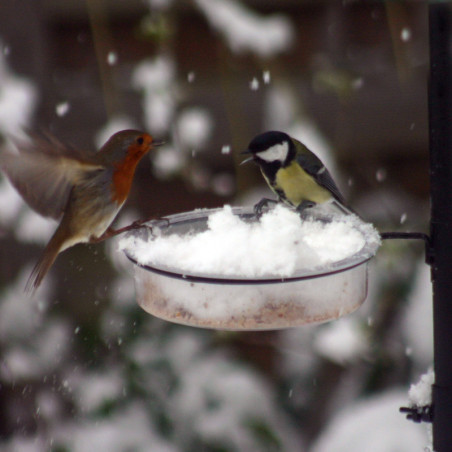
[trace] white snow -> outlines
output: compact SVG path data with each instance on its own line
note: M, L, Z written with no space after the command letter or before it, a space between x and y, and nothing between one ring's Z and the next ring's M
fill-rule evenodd
M25 205L21 197L6 177L0 176L0 222L3 226L7 226L11 224L17 217L21 209Z
M341 319L336 322L332 322L319 329L315 337L314 346L318 353L332 361L341 364L348 363L361 356L367 351L367 342L362 329L356 319L347 317Z
M30 273L31 268L25 267L19 274L15 281L8 287L4 291L0 308L0 342L6 343L18 340L22 340L34 335L44 321L47 304L46 300L48 296L51 283L46 279L38 293L31 297L24 295L23 289Z
M195 81L196 77L196 73L194 71L190 71L187 75L187 80L189 83L193 83Z
M263 215L260 221L252 224L245 222L233 214L230 205L209 216L207 230L197 234L159 236L149 243L130 236L120 240L120 248L128 250L141 264L152 264L175 268L183 272L228 275L238 275L251 278L267 275L282 277L288 277L301 269L311 269L341 260L356 253L362 249L366 242L363 232L356 228L357 220L354 216L339 217L330 223L324 223L314 220L301 220L299 215L291 209L278 205L274 209ZM368 224L367 233L374 236L374 240L379 240L376 231Z
M13 232L16 238L24 242L46 244L56 227L56 222L52 219L42 217L26 205L20 195L6 177L0 176L0 225L11 228L14 226Z
M68 349L71 335L69 327L64 321L47 319L47 322L31 344L27 347L18 343L10 346L3 356L3 365L0 370L0 376L9 381L28 380L46 375L59 366Z
M251 90L253 91L257 91L258 90L260 85L259 81L255 76L251 81L249 85Z
M411 289L405 311L402 316L401 326L403 337L405 338L406 344L411 350L411 357L418 372L423 372L433 361L433 316L432 309L433 305L432 296L432 288L430 268L422 259L417 265L417 269L414 278L414 283Z
M54 432L58 444L64 444L64 449L74 452L99 451L121 452L125 451L162 452L176 452L177 449L159 435L152 424L144 401L139 403L138 401L130 404L122 410L114 413L110 416L105 416L95 421L87 419L82 422L62 425L59 429Z
M187 148L198 148L204 145L211 135L213 128L213 122L210 114L205 109L198 107L191 107L193 108L188 108L182 111L178 117L177 121L178 137L182 145Z
M299 118L299 105L293 92L287 84L279 84L273 84L265 91L264 110L264 129L273 130L280 130L285 131L294 124L294 119ZM292 136L304 142L304 137L295 135Z
M406 400L403 391L390 391L379 395L362 400L337 413L330 424L324 431L312 448L312 452L375 452L390 451L405 452L422 451L424 446L429 442L424 426L410 422L399 412L399 407L404 406Z
M226 172L222 172L212 177L211 183L212 191L216 194L220 196L229 196L233 194L236 188L235 179L231 174Z
M296 438L295 431L288 418L275 410L275 402L269 389L267 382L251 371L237 366L218 353L206 359L199 355L183 372L184 376L173 395L173 402L171 406L171 416L182 435L194 433L206 441L227 444L234 444L236 450L247 451L272 450L283 450L289 452L300 451L301 443ZM272 426L280 446L269 449L268 441L255 435L249 427L253 422L262 425ZM210 404L215 404L210 410L205 408Z
M157 57L152 60L145 60L137 66L133 74L133 84L138 88L148 90L164 88L167 84L173 78L175 69L173 61L171 59L164 57Z
M27 207L19 218L19 223L14 230L15 235L19 241L33 243L46 244L55 230L56 228L56 223L53 219L40 216L39 214Z
M400 37L403 42L407 42L411 39L412 35L412 31L408 27L404 27L401 31L400 33Z
M247 52L252 52L262 57L270 57L284 51L289 48L292 43L294 36L294 30L289 20L284 16L277 14L263 16L256 13L242 4L232 0L196 0L195 2L206 17L209 22L223 37L233 52L240 53Z
M411 406L415 406L422 407L431 404L432 400L432 386L435 381L435 375L433 369L429 369L426 373L422 375L420 379L416 384L411 384L408 395L410 404Z
M167 132L172 123L175 107L175 102L172 91L172 86L175 76L175 67L174 63L170 58L162 57L157 57L152 60L146 60L139 64L134 71L132 78L132 83L135 89L143 91L143 105L146 124L146 128L154 133L159 134Z
M109 370L104 372L88 372L81 374L73 373L69 374L70 385L74 394L74 401L81 412L93 412L102 408L107 403L113 400L120 399L124 388L124 376L116 370Z
M156 176L163 179L172 176L181 170L185 164L188 156L180 150L175 148L170 144L159 146L154 154L153 153L152 162L153 170Z
M336 166L334 158L334 149L314 122L303 111L300 107L296 94L287 84L281 83L270 85L266 92L264 111L265 111L264 122L264 129L284 131L294 138L300 141L304 144L313 152L317 155L333 176L336 182L338 182Z
M375 176L377 181L380 182L384 182L387 177L387 172L385 168L379 168L377 171Z
M116 52L112 51L110 51L107 56L107 63L111 66L112 66L116 64L118 60L118 56Z
M352 87L354 90L358 90L362 88L364 85L364 79L361 77L356 77L352 82Z
M22 128L28 124L37 102L37 91L34 85L24 78L15 75L10 72L3 52L0 56L0 78L1 82L0 89L0 133L18 136L22 135Z
M57 116L62 117L66 115L69 112L70 108L70 103L66 101L65 101L58 103L55 108L55 113L56 111Z

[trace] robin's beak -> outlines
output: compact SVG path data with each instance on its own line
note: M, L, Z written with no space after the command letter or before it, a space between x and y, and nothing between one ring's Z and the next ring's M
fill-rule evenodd
M165 144L165 141L158 140L156 141L152 141L152 145L153 147L157 147Z
M246 159L239 164L242 165L249 162L254 160L254 156L252 155ZM246 150L239 153L242 155L246 155L252 153L248 150Z

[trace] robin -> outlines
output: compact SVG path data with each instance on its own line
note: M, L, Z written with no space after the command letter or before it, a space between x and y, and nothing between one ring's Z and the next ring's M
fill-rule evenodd
M149 134L135 130L124 130L113 134L97 153L89 153L65 145L51 135L30 135L30 142L19 141L15 143L18 151L4 150L0 152L0 165L14 186L31 208L43 216L62 220L45 248L41 257L32 271L26 285L26 291L31 292L37 289L60 252L78 243L93 243L101 241L117 233L110 226L126 200L129 193L137 164L149 150L158 145Z

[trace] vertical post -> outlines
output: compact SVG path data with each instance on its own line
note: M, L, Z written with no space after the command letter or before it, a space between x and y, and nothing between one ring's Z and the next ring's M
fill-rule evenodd
M429 102L431 203L431 222L430 226L431 246L431 271L433 287L434 357L435 383L433 390L433 443L435 452L446 452L452 450L452 96L451 11L449 2L432 2L429 7L430 63Z

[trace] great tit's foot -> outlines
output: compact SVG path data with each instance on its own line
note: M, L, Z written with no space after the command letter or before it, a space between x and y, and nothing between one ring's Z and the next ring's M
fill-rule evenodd
M142 227L147 227L150 231L153 236L154 234L154 229L159 230L167 228L171 225L171 221L167 218L166 217L162 217L162 218L151 220L147 220L142 223L150 222L146 224L142 224L141 228Z
M262 198L259 202L254 205L254 212L257 218L260 218L262 214L264 209L268 207L268 204L276 204L278 201L272 199L266 198Z
M305 200L300 203L296 209L296 211L301 215L299 216L304 216L308 213L307 210L317 205L316 204L315 202Z
M305 209L314 207L316 204L315 202L311 201L303 200L299 205L296 210L301 213Z

